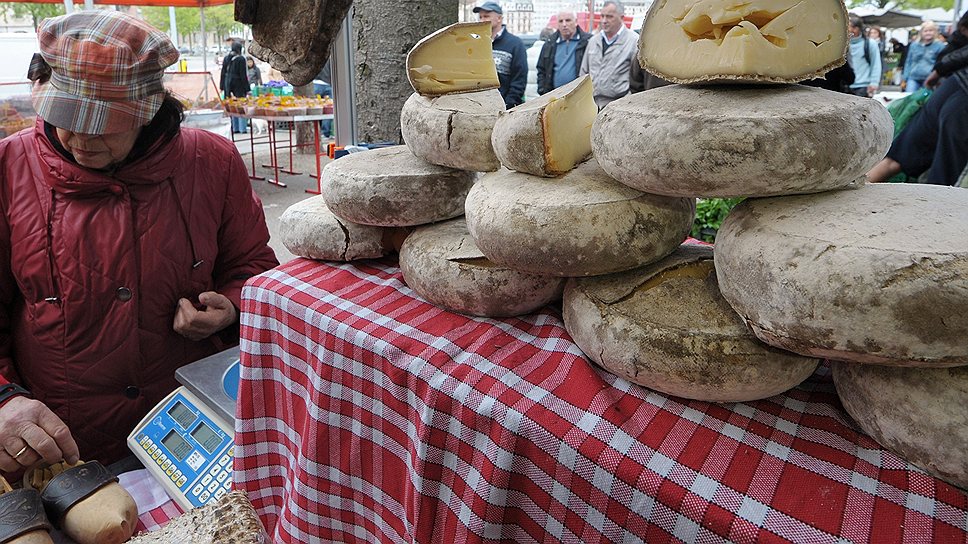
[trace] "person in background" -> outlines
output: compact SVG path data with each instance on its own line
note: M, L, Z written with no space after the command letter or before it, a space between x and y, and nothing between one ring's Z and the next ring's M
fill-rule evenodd
M968 163L968 139L965 135L965 129L968 125L968 13L964 13L960 19L947 47L940 53L933 69L925 79L925 87L936 89L921 109L895 139L885 158L867 173L867 179L871 182L883 182L902 172L913 178L922 178L928 184L953 185L958 182Z
M88 10L43 20L38 30L39 48L30 65L31 99L38 116L35 125L0 141L0 331L0 472L11 474L39 464L82 459L112 463L130 455L125 438L146 413L177 387L175 369L238 344L240 294L245 280L279 264L271 248L262 205L252 189L243 160L231 141L207 131L182 127L184 106L163 87L164 69L177 61L178 53L165 33L123 12Z
M257 65L255 59L251 56L246 56L247 76L250 86L263 86L261 71Z
M892 52L899 55L898 60L897 67L895 70L896 77L895 84L900 84L903 80L903 75L902 75L906 60L908 49L908 45L901 43L897 38L891 38L890 41Z
M944 49L945 45L936 39L938 31L937 25L932 21L925 21L921 26L918 40L910 44L903 72L902 79L904 85L903 89L908 92L915 92L920 89L931 72L940 52Z
M537 63L537 93L544 94L577 78L590 35L578 26L576 14L572 11L564 11L557 14L558 29L542 47Z
M879 87L881 76L881 59L876 44L865 36L863 21L858 16L851 14L849 20L850 43L848 53L850 57L849 61L854 73L854 81L849 88L852 94L864 97L873 97Z
M313 81L314 95L321 98L332 98L333 94L332 85L332 81L331 58L327 60L320 72ZM332 119L325 119L320 121L320 125L321 135L325 138L331 138L333 135L333 123Z
M231 57L223 64L224 76L224 88L225 98L233 97L238 98L246 97L250 92L250 87L247 68L246 58L242 53L242 43L234 42L231 47ZM240 117L231 117L232 133L247 133L247 119Z
M623 21L624 7L618 0L607 0L601 10L601 30L591 38L578 75L591 75L595 91L595 101L600 110L612 101L630 93L630 77L632 63L636 61L638 37L636 33L626 29Z
M480 21L485 21L491 23L492 35L492 52L500 83L500 92L505 101L506 108L509 109L524 102L524 94L526 89L528 72L527 52L522 40L508 31L503 23L503 10L498 2L488 1L474 8L473 12L478 15Z

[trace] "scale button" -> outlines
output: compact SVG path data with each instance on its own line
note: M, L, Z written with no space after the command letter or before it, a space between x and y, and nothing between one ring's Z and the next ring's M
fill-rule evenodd
M221 459L220 460L220 464L223 466L227 466L231 460L231 458L227 455L223 455Z
M174 472L176 478L181 477L183 473L179 470L176 468Z
M157 449L152 455L152 459L154 460L158 460L161 455L162 455L160 449Z
M151 443L149 447L147 449L149 454L154 454L157 449L158 449L156 445L152 443Z
M180 489L187 481L187 477L185 476L180 476L177 481L177 485Z
M226 490L231 490L231 485L232 483L230 479L228 480L226 480L223 484L223 488Z
M164 455L161 456L162 464L162 468L163 470L167 470L171 465L171 461L167 459L166 459Z
M168 459L166 455L162 453L160 456L160 460L163 462L167 461Z
M141 447L142 446L144 450L148 450L154 445L150 443L150 442L146 440L141 443Z
M221 472L216 478L218 482L222 482L225 481L228 476L228 472Z
M213 481L207 488L209 492L215 492L220 486L219 482L215 481Z
M206 474L204 478L202 479L201 483L203 486L207 486L213 479L213 476L210 474Z
M172 472L169 476L172 482L176 484L177 486L178 477L176 474L175 475L173 470Z
M211 494L207 491L203 491L199 497L199 500L204 503L205 502L211 497Z
M228 493L225 489L220 489L215 493L214 498L216 500L220 499Z
M173 466L169 466L169 468L164 470L167 476L174 478L172 479L176 479L178 478L174 476L175 467Z
M204 489L204 487L200 484L198 485L197 485L193 488L192 493L194 496L198 496Z
M234 456L234 446L232 447L230 447L227 453L230 456Z

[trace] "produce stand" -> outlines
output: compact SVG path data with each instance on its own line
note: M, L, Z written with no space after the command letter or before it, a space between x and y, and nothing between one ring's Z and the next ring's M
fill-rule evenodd
M301 146L292 144L294 122L312 122L314 129L314 138L313 143L316 160L316 168L315 177L317 181L317 187L315 191L307 189L310 194L319 194L319 187L321 172L319 121L333 118L333 114L300 115L292 116L273 116L226 113L225 116L254 120L262 120L267 122L268 130L267 135L263 137L256 137L251 129L248 132L248 138L253 151L250 155L251 167L250 179L264 181L280 187L288 187L285 183L280 180L280 172L295 175L301 174L293 170L293 149ZM254 147L257 144L269 146L270 164L262 166L272 169L274 173L274 178L267 178L256 175L256 171ZM288 123L288 145L280 146L277 127L278 123ZM289 150L289 170L283 169L278 158L278 152L280 148ZM235 143L237 134L233 133L231 138Z
M340 264L297 259L252 279L243 291L241 384L236 427L235 486L247 492L274 542L665 542L669 541L800 542L964 542L968 536L968 495L924 473L859 432L840 406L826 363L803 384L784 394L750 403L716 404L674 398L634 385L590 364L562 326L559 310L552 307L516 319L475 319L447 312L421 300L405 285L394 259Z

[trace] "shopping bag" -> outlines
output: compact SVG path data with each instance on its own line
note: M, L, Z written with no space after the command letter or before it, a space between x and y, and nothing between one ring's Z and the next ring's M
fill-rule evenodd
M894 121L894 137L896 138L905 127L931 96L932 90L926 88L922 88L900 99L891 102L887 108Z

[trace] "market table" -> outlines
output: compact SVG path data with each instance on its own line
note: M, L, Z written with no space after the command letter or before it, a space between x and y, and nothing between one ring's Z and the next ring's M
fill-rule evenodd
M285 183L280 180L280 172L292 175L301 174L293 170L293 148L308 145L306 144L292 144L293 127L295 123L304 122L313 122L313 144L316 161L316 168L315 177L317 184L315 190L309 189L305 192L313 194L320 194L321 168L320 157L322 152L320 146L319 121L334 119L334 113L322 114L287 116L276 115L272 116L241 114L224 112L225 116L231 118L240 118L248 120L261 120L267 122L267 134L264 138L269 147L270 164L261 166L273 170L274 178L265 178L256 174L255 155L255 145L263 143L261 138L256 138L251 126L247 132L250 145L251 172L249 176L252 180L266 181L271 184L281 187L288 187ZM283 169L278 158L279 139L276 130L276 123L288 123L288 143L286 147L289 151L289 170ZM231 132L232 143L236 143L236 133Z
M422 301L404 283L394 260L340 264L297 259L250 280L243 292L241 383L236 422L235 486L246 491L275 542L663 542L667 541L804 542L968 542L968 494L927 475L858 432L838 401L826 364L796 390L757 402L720 405L668 397L630 383L590 364L570 338L555 307L516 319L476 319L450 313Z

